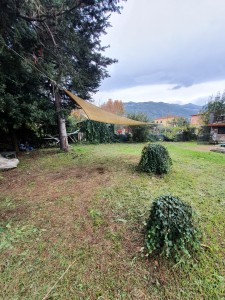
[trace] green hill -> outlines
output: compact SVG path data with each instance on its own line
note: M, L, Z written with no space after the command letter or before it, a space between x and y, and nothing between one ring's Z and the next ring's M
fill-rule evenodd
M202 107L191 103L183 105L176 104L172 104L161 102L156 102L150 101L148 102L131 102L123 103L126 114L131 113L138 113L140 112L144 113L148 116L149 120L153 120L156 118L169 115L182 116L180 117L190 118L191 115L199 113Z

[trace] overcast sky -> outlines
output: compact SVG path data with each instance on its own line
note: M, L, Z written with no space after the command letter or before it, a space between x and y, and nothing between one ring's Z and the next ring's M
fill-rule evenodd
M188 103L205 104L209 96L225 89L225 0L190 0L186 1L178 0L129 0L123 4L124 8L120 15L115 14L110 18L112 27L108 29L107 34L102 37L102 45L110 44L110 48L105 52L107 56L118 59L118 63L108 68L111 77L103 81L98 93L94 97L96 105L102 103L110 98L115 100L143 102L148 101L162 101L170 103Z

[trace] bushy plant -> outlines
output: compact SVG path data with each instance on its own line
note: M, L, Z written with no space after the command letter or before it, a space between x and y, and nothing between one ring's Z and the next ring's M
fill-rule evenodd
M178 125L174 127L164 128L161 130L161 134L162 134L168 138L168 140L177 142L181 142L195 140L197 139L197 137L195 133L195 128L189 126L189 124L185 124L185 126L178 126Z
M132 138L133 142L144 142L148 141L149 126L143 125L140 125L136 126L131 126L130 129L132 133ZM149 121L147 115L143 113L132 113L127 115L128 118L139 121L147 122Z
M142 155L139 163L138 168L142 171L155 174L161 174L168 173L171 167L172 163L172 161L169 155L168 151L163 145L157 144L148 144L143 148L142 153Z
M210 132L211 130L209 126L201 126L201 128L199 130L197 138L197 143L202 144L206 144L210 143L211 137Z
M200 235L193 222L193 214L191 206L183 202L179 198L168 195L163 195L156 199L155 199L152 205L149 218L147 221L146 232L146 243L149 254L153 253L160 254L168 258L173 258L177 260L183 255L190 257L193 252L199 247L199 239Z
M159 137L155 134L150 133L150 135L149 133L147 138L149 142L155 142L159 141Z
M93 144L102 143L111 143L113 140L113 131L111 126L107 124L95 121L89 120L85 120L87 121L82 122L81 127L81 133L82 131L85 135L86 140L90 143L95 143Z

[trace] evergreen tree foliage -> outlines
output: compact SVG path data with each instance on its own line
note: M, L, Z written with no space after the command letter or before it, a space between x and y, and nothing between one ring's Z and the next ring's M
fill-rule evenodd
M72 91L83 98L90 100L92 93L96 92L102 79L108 76L107 66L117 61L103 55L105 47L101 45L100 37L110 25L109 20L110 14L114 12L120 12L119 0L77 0L73 1L63 0L33 0L29 1L23 0L1 0L0 5L0 54L1 58L0 81L0 108L1 112L9 104L17 108L4 116L0 122L4 123L4 128L9 131L9 127L20 128L22 124L42 122L42 117L47 114L54 115L52 111L54 102L52 83L42 74L45 74L62 86ZM62 93L62 111L75 107L74 103ZM29 106L25 109L21 108L20 96L23 102L23 106ZM51 100L49 106L46 101L43 109L43 104L47 98ZM15 116L15 112L23 111L25 113ZM35 111L37 115L33 118ZM40 116L37 121L36 116ZM31 82L33 85L30 89ZM32 104L35 109L31 108Z
M23 133L27 130L27 133L35 132L38 137L45 129L49 131L49 127L56 126L55 117L54 104L48 98L46 93L43 93L41 87L44 83L43 79L36 71L31 68L22 60L4 48L1 49L0 56L0 105L0 132L1 136L5 135L11 138L10 144L17 148L18 142L25 142L24 140L20 141L21 138L26 139Z
M95 92L100 83L101 79L108 76L106 67L116 61L106 57L101 54L105 49L100 42L100 35L105 32L106 28L110 25L108 20L111 12L119 12L120 8L117 0L79 1L54 0L50 3L46 0L33 1L19 0L2 0L0 8L1 12L1 20L6 20L7 27L3 23L1 33L3 39L7 46L16 50L25 57L29 61L33 63L52 78L62 83L64 87L72 88L80 96L86 99L91 97L91 93ZM53 69L49 69L50 65Z

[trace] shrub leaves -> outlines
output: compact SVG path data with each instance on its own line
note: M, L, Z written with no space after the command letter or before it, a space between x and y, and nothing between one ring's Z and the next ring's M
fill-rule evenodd
M142 171L146 172L160 175L166 173L168 173L172 165L172 161L170 157L167 149L163 146L159 144L147 144L143 149L141 159L139 163L138 168Z
M199 238L200 234L193 224L192 211L191 206L183 202L178 198L168 195L163 195L156 199L153 202L146 228L146 243L148 251L150 254L154 252L159 253L168 258L178 259L183 255L191 256L191 253L199 247Z

